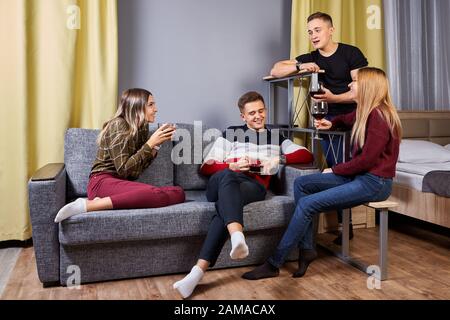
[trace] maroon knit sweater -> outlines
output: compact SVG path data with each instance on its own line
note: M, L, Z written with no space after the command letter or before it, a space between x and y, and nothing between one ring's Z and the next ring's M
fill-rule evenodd
M359 174L370 173L383 178L393 178L395 174L396 165L399 153L399 139L392 134L387 123L376 108L369 115L366 127L366 133L364 147L360 149L354 146L352 153L352 159L344 163L338 164L332 168L333 173L344 176L354 176ZM336 117L332 121L332 129L340 128L351 129L356 119L356 110L354 112Z

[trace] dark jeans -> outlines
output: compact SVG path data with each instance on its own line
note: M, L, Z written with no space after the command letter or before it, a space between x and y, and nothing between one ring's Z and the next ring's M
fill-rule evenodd
M233 222L237 222L244 226L243 217L243 207L247 204L253 202L265 200L266 189L262 184L244 174L227 169L213 174L208 183L206 193L207 200L211 202L215 202L216 212L213 217L204 243L200 253L199 258L210 262L210 266L213 267L229 235L227 225Z
M284 262L291 250L297 245L303 249L313 249L313 219L314 215L327 210L351 208L369 202L378 201L382 201L388 198L392 189L392 179L385 179L368 173L351 178L336 175L331 173L327 174L320 173L311 175L303 176L297 178L294 183L294 193L296 204L295 210L287 229L284 234L275 252L268 260L273 266L280 267Z
M343 163L343 147L345 142L342 136L334 136L322 135L323 140L320 141L328 167L330 168L339 163ZM342 224L342 210L336 210L337 214L338 222ZM334 115L329 115L325 118L330 121L337 116ZM350 223L352 223L352 215L350 210Z

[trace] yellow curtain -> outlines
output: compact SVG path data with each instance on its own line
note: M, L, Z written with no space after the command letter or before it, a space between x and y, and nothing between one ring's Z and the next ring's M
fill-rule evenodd
M336 30L332 37L334 41L357 46L364 54L367 58L370 66L378 67L384 69L385 65L384 34L382 16L382 0L293 0L292 5L291 38L291 59L299 55L314 50L307 35L307 19L310 14L319 11L327 13L332 16L334 26ZM304 107L301 111L299 118L298 125L303 126L307 125L308 121L307 111ZM296 88L295 96L297 96L299 88Z
M63 146L65 130L70 127L98 128L113 114L116 107L117 91L118 54L117 41L117 5L115 0L0 0L0 42L2 46L0 53L0 151L0 241L9 240L24 240L32 237L28 209L27 181L34 171L47 163L56 162L63 162Z

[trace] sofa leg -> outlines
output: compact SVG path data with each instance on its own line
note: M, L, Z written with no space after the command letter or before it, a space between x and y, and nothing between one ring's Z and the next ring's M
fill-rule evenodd
M44 282L43 284L43 288L55 287L60 286L60 282L58 281L51 281L47 282Z

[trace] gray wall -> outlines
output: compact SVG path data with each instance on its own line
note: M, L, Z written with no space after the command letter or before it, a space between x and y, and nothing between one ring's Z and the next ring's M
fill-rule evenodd
M259 91L267 99L268 88L266 83L261 80L268 72L275 61L289 58L290 42L290 30L291 0L118 0L119 18L119 92L129 87L140 87L148 89L153 92L159 110L157 118L157 122L184 122L191 123L195 120L202 120L204 124L224 129L229 125L241 123L237 106L237 101L240 95L249 90Z

